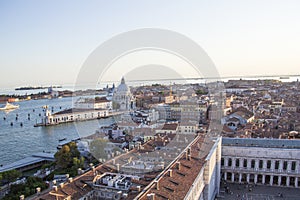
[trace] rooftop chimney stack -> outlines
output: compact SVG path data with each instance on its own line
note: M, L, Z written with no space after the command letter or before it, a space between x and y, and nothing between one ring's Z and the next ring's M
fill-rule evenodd
M173 176L173 172L171 168L169 171L169 177L172 177Z
M180 170L181 170L181 166L180 162L177 162L177 169Z
M157 190L159 190L159 181L155 181L156 189Z
M117 165L117 172L121 171L120 170L120 164L119 163L115 164Z
M141 191L141 186L137 186L138 193L139 192Z
M57 192L58 191L58 187L57 186L53 186L53 190Z
M147 194L147 199L150 200L155 200L155 194L153 193L149 194Z
M40 194L41 190L41 188L39 187L36 188L36 193L39 194Z

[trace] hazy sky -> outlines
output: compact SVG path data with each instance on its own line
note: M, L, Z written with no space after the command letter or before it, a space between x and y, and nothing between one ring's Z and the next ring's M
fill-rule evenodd
M8 87L41 84L73 84L81 67L90 53L103 42L117 34L135 29L148 27L168 29L181 33L195 41L204 49L214 62L221 76L234 75L299 74L300 64L300 1L253 0L233 1L229 0L209 1L170 1L156 0L146 1L134 0L120 1L61 1L31 0L21 1L0 0L0 87Z

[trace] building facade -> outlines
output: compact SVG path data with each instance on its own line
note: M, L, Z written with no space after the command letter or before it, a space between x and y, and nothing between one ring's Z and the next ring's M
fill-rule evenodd
M120 85L118 86L114 92L113 97L113 108L122 111L128 111L135 108L135 101L130 91L130 89L125 82L125 81L124 77L122 77Z
M299 172L300 168L300 141L298 140L258 139L260 138L253 139L227 138L223 138L222 153L222 177L225 181L240 183L249 183L274 186L291 187L299 188L300 183L300 176Z

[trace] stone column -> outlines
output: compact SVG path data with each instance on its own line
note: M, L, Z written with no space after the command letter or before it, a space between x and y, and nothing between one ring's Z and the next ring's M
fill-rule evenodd
M236 162L236 158L232 158L232 167L230 168L235 168Z
M282 185L281 184L281 176L278 176L278 186Z
M228 158L226 156L224 159L224 166L227 167L228 167Z
M288 175L286 178L286 186L290 186L290 177Z
M263 169L266 170L267 166L267 160L264 159L263 162Z
M258 176L256 173L254 176L254 182L256 185Z
M275 167L275 160L271 160L271 171L274 171Z
M248 159L247 162L247 169L251 169L251 159Z
M281 160L279 162L279 171L281 172L283 169L283 162L285 161Z
M262 175L262 184L265 184L265 175Z
M270 184L272 187L273 183L273 175L271 175L270 178Z
M242 178L242 174L240 172L239 177L239 183L241 183Z
M232 172L231 181L234 182L234 180L235 174L233 173Z
M259 160L257 158L255 161L255 169L258 169L259 167Z
M298 173L299 169L299 161L296 161L295 171Z
M251 182L250 181L250 174L247 174L247 183Z
M287 171L290 172L291 170L291 161L288 161L287 166Z
M298 177L295 177L295 187L298 188Z
M227 181L227 172L225 172L224 175L224 180Z
M240 160L239 167L242 168L243 168L244 159L243 158L240 158L239 162Z

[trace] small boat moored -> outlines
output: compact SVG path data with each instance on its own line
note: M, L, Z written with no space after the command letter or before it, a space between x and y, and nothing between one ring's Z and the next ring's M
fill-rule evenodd
M5 106L0 108L0 110L6 111L7 110L11 110L19 108L19 105L14 105L10 103L6 102L6 105Z

